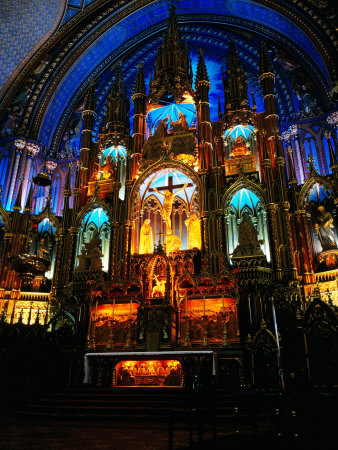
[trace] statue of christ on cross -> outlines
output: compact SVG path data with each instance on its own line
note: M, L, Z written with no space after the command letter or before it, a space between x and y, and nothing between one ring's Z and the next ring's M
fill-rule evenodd
M166 224L166 235L171 235L172 233L171 217L172 207L174 200L178 193L188 187L188 184L174 186L172 183L172 179L173 178L169 177L169 186L164 188L158 188L164 191L161 192L155 187L152 189L160 195L164 197L164 201L162 213L164 219ZM179 187L178 191L174 192L172 188Z

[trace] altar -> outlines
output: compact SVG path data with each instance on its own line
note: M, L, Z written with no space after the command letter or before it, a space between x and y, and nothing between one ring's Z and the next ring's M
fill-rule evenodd
M94 385L100 387L143 387L168 387L172 386L179 387L190 385L196 378L211 379L217 374L217 354L212 351L162 351L160 352L123 352L87 353L84 357L84 383Z

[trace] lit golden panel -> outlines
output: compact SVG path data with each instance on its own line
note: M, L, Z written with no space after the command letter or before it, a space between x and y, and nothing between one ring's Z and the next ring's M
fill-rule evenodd
M120 386L182 386L182 370L181 363L176 360L148 360L136 361L130 360L132 361L123 361L117 364L115 368L115 385Z

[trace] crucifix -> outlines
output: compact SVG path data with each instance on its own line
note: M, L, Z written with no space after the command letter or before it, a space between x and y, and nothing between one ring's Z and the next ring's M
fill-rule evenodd
M174 185L173 182L173 177L169 175L168 180L168 186L161 187L157 188L155 187L149 189L149 193L155 191L160 195L164 197L164 201L163 205L162 214L166 224L166 235L172 235L171 219L171 215L173 202L177 194L189 186L193 186L193 183ZM176 188L180 188L174 194L173 189ZM163 193L161 191L162 189Z
M182 188L184 186L188 187L192 187L193 185L193 183L189 183L185 185L184 184L180 184L174 185L173 178L172 174L171 176L170 174L168 177L168 186L164 186L156 188L149 188L149 192L167 190L171 193L173 193L173 190L178 188ZM177 193L176 191L175 195Z

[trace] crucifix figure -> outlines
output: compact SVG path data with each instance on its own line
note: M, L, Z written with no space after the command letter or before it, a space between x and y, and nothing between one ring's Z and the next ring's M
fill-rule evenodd
M169 186L160 188L159 189L163 190L163 193L161 192L155 187L149 190L153 190L160 195L164 197L163 212L162 212L166 225L166 235L172 235L171 219L171 215L173 202L178 193L187 187L188 187L188 184L180 185L173 185L172 181L172 177L169 177ZM173 189L179 187L178 192L177 190L174 194Z

